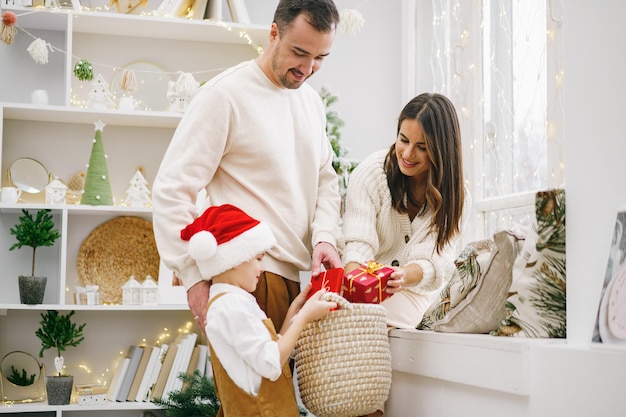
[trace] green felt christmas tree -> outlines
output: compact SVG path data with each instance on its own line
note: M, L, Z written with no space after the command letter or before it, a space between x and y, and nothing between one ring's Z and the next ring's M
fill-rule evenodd
M113 201L111 188L102 138L102 132L105 124L99 121L94 123L96 132L91 153L87 172L84 187L84 191L81 200L81 204L92 205L113 205Z

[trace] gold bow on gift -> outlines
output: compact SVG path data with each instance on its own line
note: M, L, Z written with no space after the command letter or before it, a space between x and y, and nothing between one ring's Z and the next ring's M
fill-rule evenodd
M384 265L376 262L374 261L369 261L366 266L367 273L373 275L378 275L376 274L382 267L383 269Z

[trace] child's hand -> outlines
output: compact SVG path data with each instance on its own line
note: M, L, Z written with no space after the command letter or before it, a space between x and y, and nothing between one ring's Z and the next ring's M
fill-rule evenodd
M293 301L291 305L292 306L296 309L295 312L299 311L306 301L309 293L312 287L312 283L308 283L301 291L296 297Z
M292 302L288 310L287 317L289 319L299 312L302 307L306 302L307 296L313 286L309 283L305 288L301 290L301 291Z
M327 292L323 289L320 289L307 300L299 311L298 316L301 316L307 322L315 320L323 317L333 309L337 307L337 302L322 300L322 296Z

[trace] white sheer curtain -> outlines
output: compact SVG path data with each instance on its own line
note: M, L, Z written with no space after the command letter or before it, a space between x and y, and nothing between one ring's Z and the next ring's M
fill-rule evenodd
M439 92L448 96L457 107L463 136L466 181L474 200L475 218L466 239L489 237L497 230L509 227L514 223L527 224L534 214L534 191L563 185L562 90L562 25L560 0L511 0L507 1L473 0L437 0L412 2L408 0L406 4L406 34L414 30L415 44L406 41L410 82L406 86L414 89L416 94L426 91Z

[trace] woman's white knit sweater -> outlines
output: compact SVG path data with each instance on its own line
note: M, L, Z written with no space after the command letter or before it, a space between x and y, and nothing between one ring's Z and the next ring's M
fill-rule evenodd
M370 155L359 164L349 177L343 227L343 231L346 244L343 259L344 264L351 262L363 263L372 260L388 265L395 261L401 266L415 263L421 267L424 273L421 282L404 290L428 295L440 288L451 277L454 267L457 238L447 244L438 255L435 250L436 234L431 228L432 210L417 216L411 221L408 215L400 213L392 207L391 195L383 167L384 160L387 150L380 150ZM464 218L468 216L471 203L469 195L466 189Z

